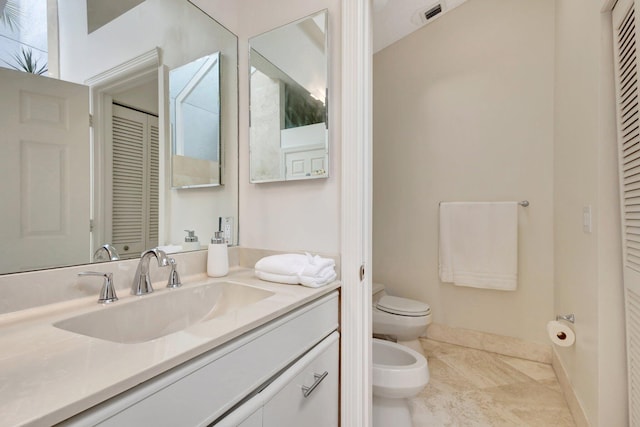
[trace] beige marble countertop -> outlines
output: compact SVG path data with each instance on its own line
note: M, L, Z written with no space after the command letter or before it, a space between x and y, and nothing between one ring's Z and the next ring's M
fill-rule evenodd
M69 332L52 326L54 322L82 313L106 308L96 303L95 296L47 305L0 315L0 426L51 426L201 354L235 338L339 287L339 282L315 289L296 285L286 285L261 281L254 276L252 269L234 267L226 277L213 279L201 274L183 278L183 286L194 286L217 281L230 281L248 285L274 292L272 296L225 316L196 324L184 330L147 342L132 344L120 344ZM138 297L122 294L118 305L135 298L153 298L153 295ZM154 283L155 293L172 292L159 283Z

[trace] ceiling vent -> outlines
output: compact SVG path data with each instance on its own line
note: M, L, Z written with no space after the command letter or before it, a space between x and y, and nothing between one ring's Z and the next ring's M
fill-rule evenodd
M421 8L414 12L411 18L411 20L414 25L421 26L430 22L434 20L444 14L448 9L448 2L441 0L437 2Z
M437 4L436 6L432 7L426 11L424 13L424 21L426 22L430 20L438 15L442 12L442 8L441 4Z

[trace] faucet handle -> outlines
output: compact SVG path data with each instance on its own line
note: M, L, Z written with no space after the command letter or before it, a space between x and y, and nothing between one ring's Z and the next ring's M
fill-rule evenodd
M177 265L177 263L174 258L168 258L168 262L171 268L171 269L168 280L167 285L168 288L177 288L181 286L182 285L180 279L179 275L176 269Z
M118 300L113 281L112 273L107 273L88 271L78 273L78 276L96 276L104 278L103 285L100 292L98 303L109 303L114 302Z

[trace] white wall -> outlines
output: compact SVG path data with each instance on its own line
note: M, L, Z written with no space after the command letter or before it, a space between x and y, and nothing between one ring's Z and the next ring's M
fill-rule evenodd
M131 107L136 108L155 115L159 115L158 86L157 78L141 85L128 90L113 95L113 101Z
M385 283L392 292L431 304L435 322L548 344L545 326L553 314L553 88L554 15L553 1L470 0L441 18L374 55L374 182L373 241L374 281ZM510 292L464 288L438 282L438 202L443 201L517 201L530 200L529 208L519 208L519 282L517 291Z
M620 233L618 199L614 118L610 15L600 13L600 1L563 0L556 2L556 24L555 165L554 229L555 241L555 311L559 313L574 313L576 317L575 329L577 337L575 346L565 349L555 349L591 425L627 425L623 299L621 277ZM585 233L582 228L582 208L591 205L593 210L594 228L592 233Z
M248 42L249 38L327 8L329 12L329 58L330 63L329 78L329 151L330 161L329 172L330 178L281 183L249 184L249 174L248 77L249 73L247 61L239 61L240 121L240 242L242 246L283 250L305 250L336 254L340 252L340 152L341 148L340 107L341 92L340 81L340 26L341 2L337 0L290 1L286 0L269 1L245 0L238 4L240 15L238 26L240 48L239 58L248 58Z

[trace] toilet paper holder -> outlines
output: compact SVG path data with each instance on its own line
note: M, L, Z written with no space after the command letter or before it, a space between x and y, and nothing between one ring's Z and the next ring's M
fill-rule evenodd
M575 317L573 313L569 314L561 315L557 315L556 317L556 321L563 320L567 321L571 323L575 323Z

